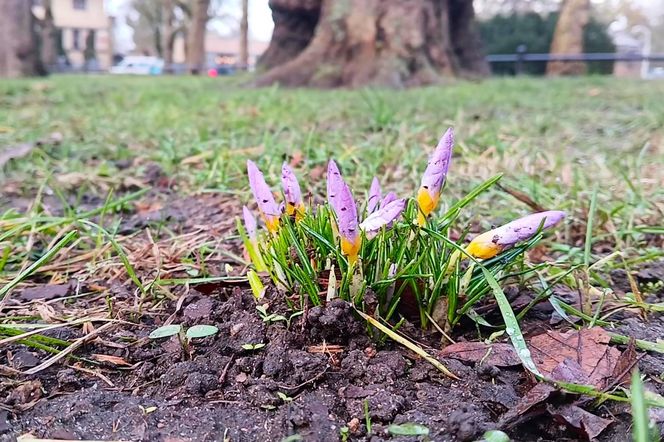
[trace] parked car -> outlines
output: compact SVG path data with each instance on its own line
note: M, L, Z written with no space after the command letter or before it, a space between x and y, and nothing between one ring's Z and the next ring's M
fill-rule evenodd
M145 56L127 56L117 65L110 68L110 73L114 74L137 75L160 75L163 70L164 64L163 60L157 57Z

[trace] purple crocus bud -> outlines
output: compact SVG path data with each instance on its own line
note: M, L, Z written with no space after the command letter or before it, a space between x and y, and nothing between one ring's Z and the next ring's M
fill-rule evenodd
M384 207L394 201L398 199L397 193L393 192L389 192L383 199L380 204L380 207Z
M245 206L243 206L243 215L245 228L248 236L251 241L255 241L257 236L256 237L257 229L257 223L255 218L249 209Z
M294 172L287 163L284 163L282 167L282 183L285 199L285 210L288 215L291 216L295 215L298 222L304 216L305 208L300 187L296 176Z
M509 249L519 242L527 240L536 234L540 225L545 229L552 227L561 221L565 216L565 212L559 211L547 211L528 215L508 223L500 227L481 234L474 238L466 248L466 251L473 257L484 259L492 258L503 251Z
M279 225L280 210L269 187L265 181L263 174L253 162L249 160L247 162L247 168L251 190L257 202L260 213L268 229L271 233L275 233L278 229Z
M379 201L381 197L381 187L378 178L374 177L372 181L369 193L369 197L367 201L367 213L369 214L373 213L378 205Z
M439 200L442 187L445 182L446 176L449 168L454 142L454 136L453 129L449 128L441 138L429 161L421 181L421 185L417 195L417 201L419 206L418 223L422 227L426 222L426 218L436 207Z
M391 202L370 215L360 224L360 228L364 231L368 239L371 239L377 235L383 227L389 227L402 213L405 209L406 205L406 199L398 199Z
M331 159L328 164L327 179L327 183L328 201L336 216L339 233L341 240L341 246L343 253L347 255L351 264L355 262L357 258L361 244L361 238L358 225L357 208L350 189L343 179L335 162Z

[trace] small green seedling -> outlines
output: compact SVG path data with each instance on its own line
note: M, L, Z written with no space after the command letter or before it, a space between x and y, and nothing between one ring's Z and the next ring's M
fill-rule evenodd
M388 427L388 430L391 435L398 436L425 436L429 434L429 430L426 426L415 423L404 423L402 424L393 424Z
M139 408L143 414L143 415L147 415L157 410L157 407L155 406L144 407L140 405L139 404Z
M176 335L180 333L183 327L179 324L171 324L169 325L161 326L150 333L149 338L152 339L157 339L164 338Z
M256 310L258 311L259 315L264 322L269 323L274 323L282 321L286 323L286 327L289 328L293 319L299 316L303 315L304 311L300 310L293 313L287 318L282 315L274 313L269 313L267 310L268 304L264 304L256 306Z
M289 403L293 401L293 398L289 396L282 392L277 392L276 395L285 403Z
M261 343L246 343L248 344L243 344L242 347L244 350L253 351L263 348L267 344Z
M216 326L206 325L195 325L188 329L184 332L182 325L178 324L170 324L157 328L150 333L149 338L153 339L157 339L169 337L177 335L185 355L191 357L193 350L189 342L193 339L204 338L215 334L219 331Z
M206 325L195 325L187 330L186 337L190 339L201 338L207 337L215 334L219 331L216 326Z
M509 436L505 433L499 430L489 430L484 433L480 442L509 442L510 440Z

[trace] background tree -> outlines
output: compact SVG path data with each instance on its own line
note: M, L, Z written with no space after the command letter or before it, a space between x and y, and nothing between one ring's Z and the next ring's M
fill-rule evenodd
M0 76L7 77L16 77L34 75L41 73L37 37L34 26L35 22L31 9L31 2L26 0L0 0Z
M590 13L590 0L564 0L561 9L554 34L550 50L550 54L579 54L583 52L583 31L589 21ZM547 63L547 75L581 75L586 73L586 64L583 62L554 62Z
M209 12L210 0L192 0L191 11L191 24L187 36L187 45L186 62L189 73L194 74L199 74L204 71L206 59L205 46L205 38L207 23L210 17Z
M132 8L134 12L127 20L128 25L133 29L133 39L138 53L163 56L161 34L164 23L164 17L161 0L132 0Z
M39 22L40 31L39 35L41 55L41 60L47 69L51 70L57 65L58 37L58 33L55 27L52 9L52 0L42 0L42 6L44 9L44 16Z
M479 27L485 50L487 54L499 54L514 53L518 45L525 44L529 53L547 53L551 45L558 16L557 12L544 15L532 12L521 14L511 13L507 15L497 15L479 22ZM598 52L610 53L615 51L615 47L610 36L607 31L608 25L592 17L583 32L583 52L589 53ZM588 62L588 72L594 74L603 74L610 75L613 71L613 62ZM546 73L546 62L530 62L522 64L522 72L531 75L542 75ZM496 63L492 66L492 73L500 75L515 75L515 67L513 63Z
M240 53L239 60L240 68L244 70L248 69L249 62L248 39L248 10L249 0L241 0L241 5L242 13L240 21Z
M175 4L174 0L163 0L162 5L162 14L163 20L161 36L163 40L161 44L162 48L164 63L164 73L173 73L173 49L176 32L175 31Z
M269 48L260 60L260 67L268 70L256 80L258 85L278 83L290 86L306 85L319 87L358 86L370 84L400 87L433 83L444 77L460 75L484 75L488 72L475 22L472 0L270 0L275 27Z

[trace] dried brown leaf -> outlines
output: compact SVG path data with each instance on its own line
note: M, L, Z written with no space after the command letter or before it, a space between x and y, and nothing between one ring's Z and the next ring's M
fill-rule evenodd
M555 420L565 424L579 432L586 439L590 440L594 439L614 421L614 420L602 418L585 410L575 405L568 404L555 407L551 406L547 407L547 411Z
M609 346L610 337L601 327L595 327L591 329L572 330L565 333L560 333L556 331L548 331L544 334L533 337L530 341L529 347L534 361L541 373L548 377L553 377L552 374L556 368L558 377L563 373L567 382L587 383L600 389L605 386L606 382L613 374L621 354L619 350ZM572 361L580 367L575 376L579 378L585 377L585 379L574 379L572 374Z
M455 359L467 362L481 362L499 367L509 367L521 364L521 361L512 345L503 343L486 344L482 342L459 342L445 347L439 352L439 356Z
M76 279L72 279L68 282L63 284L44 284L32 287L25 288L17 297L22 300L27 301L40 299L41 300L48 300L68 296L74 293L79 283Z
M21 144L12 145L0 152L0 168L4 166L8 162L13 159L21 158L26 156L32 151L35 146L35 143L19 143Z

